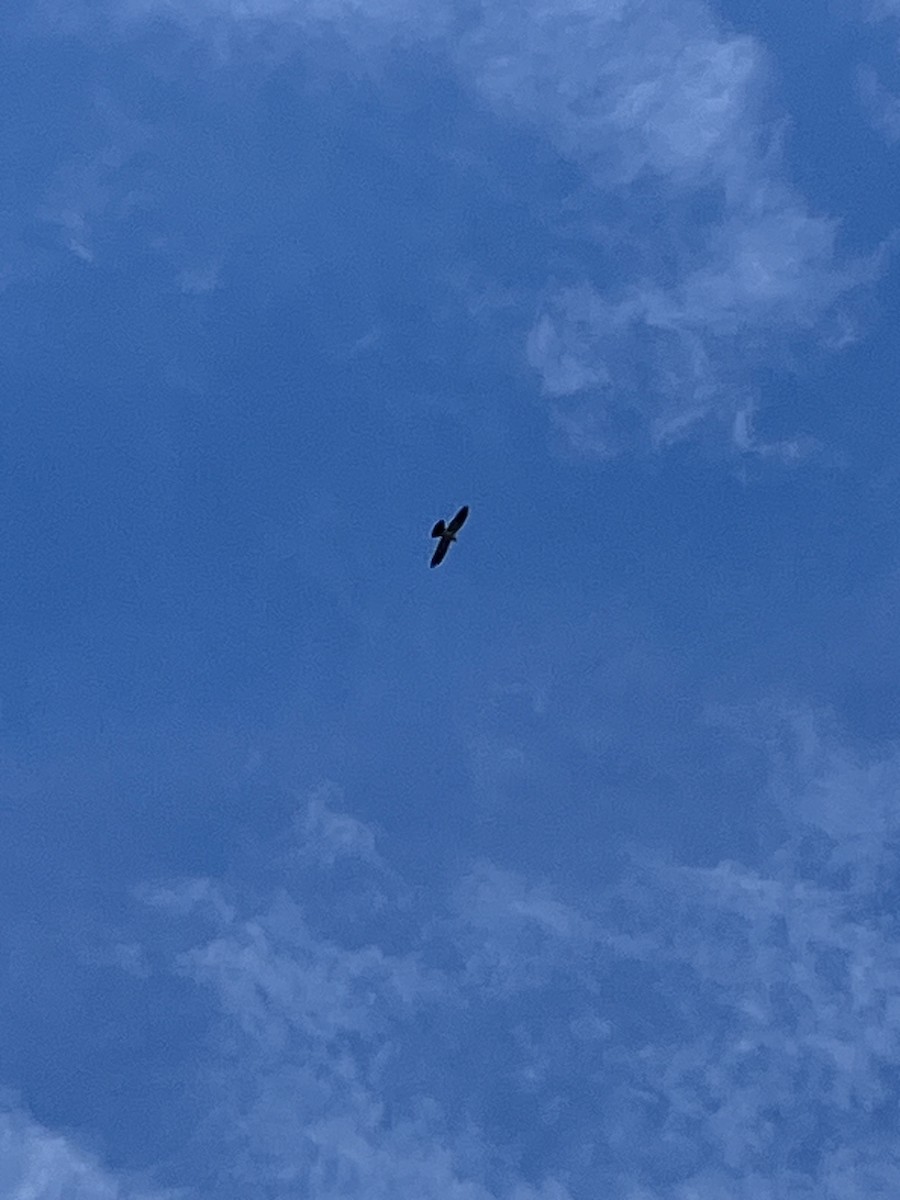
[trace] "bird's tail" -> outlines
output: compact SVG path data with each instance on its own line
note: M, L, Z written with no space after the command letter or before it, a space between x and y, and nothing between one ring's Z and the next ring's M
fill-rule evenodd
M435 524L431 532L431 537L436 538L443 536L446 530L445 521L442 519Z

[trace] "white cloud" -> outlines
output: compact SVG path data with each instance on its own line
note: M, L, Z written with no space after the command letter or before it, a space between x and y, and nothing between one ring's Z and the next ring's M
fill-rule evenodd
M570 971L573 954L590 946L592 939L590 923L583 915L557 900L546 886L530 884L519 876L483 861L462 879L455 902L461 922L460 942L466 949L466 975L468 985L500 993L520 991L523 987L539 988L546 984L550 973L565 963L563 970Z
M862 67L858 72L857 81L860 99L874 128L880 132L891 145L896 144L900 139L900 98L888 90L882 83L876 71L870 67Z
M37 215L37 219L57 229L60 242L69 252L85 262L93 263L97 255L98 238L106 227L128 221L133 212L146 206L150 202L144 179L139 176L129 177L130 165L136 154L148 141L148 131L122 114L106 92L99 92L93 101L90 148L74 155L60 166Z
M442 972L424 967L416 953L392 955L371 944L355 950L339 946L311 930L300 907L284 896L265 913L226 922L213 939L182 954L179 969L212 991L223 1016L220 1027L222 1054L210 1073L210 1155L217 1159L215 1195L241 1195L251 1186L275 1197L376 1198L414 1195L425 1200L570 1200L566 1188L552 1182L486 1185L480 1163L487 1153L470 1134L450 1128L439 1103L426 1095L395 1095L389 1081L404 1053L403 1044L434 1011L456 1005L455 987Z
M669 995L677 1025L672 1037L646 1045L638 1061L646 1093L643 1119L658 1112L660 1133L682 1148L685 1160L706 1155L722 1163L736 1195L824 1195L840 1200L893 1196L900 1176L900 1156L887 1140L900 1098L892 1066L900 1049L900 951L890 895L896 892L900 822L900 752L864 762L841 746L827 724L802 713L781 724L771 792L786 819L787 839L770 861L755 868L724 862L711 870L651 863L623 894L620 949L643 960ZM723 1182L702 1169L665 1195L717 1196Z
M215 291L219 285L222 260L214 260L203 265L183 269L178 276L178 286L183 293L191 295L203 295Z
M740 409L735 413L732 435L733 444L738 451L751 452L763 459L774 459L784 464L797 463L820 451L823 447L816 439L801 435L775 441L767 441L758 437L755 431L756 406L749 400L746 408Z
M895 839L900 826L900 755L856 754L842 744L831 720L802 710L789 714L786 725L792 739L779 756L780 769L773 782L773 795L793 825L822 832L828 840L827 854L823 849L821 867L844 874L854 888L873 898L888 884L899 859Z
M209 991L219 1012L219 1048L209 1073L210 1141L204 1152L222 1159L219 1195L236 1195L254 1179L277 1197L418 1196L486 1200L507 1197L585 1200L599 1194L679 1200L719 1200L720 1196L889 1200L900 1181L900 1155L891 1139L900 1098L894 1067L900 1053L900 952L895 919L900 842L900 750L866 757L848 751L825 719L802 712L775 715L759 726L773 764L768 798L780 810L785 832L780 848L754 866L726 861L706 867L634 858L622 877L576 905L553 888L485 862L472 867L452 890L419 897L375 938L363 942L330 913L304 899L307 875L285 880L285 892L261 908L224 900L213 883L175 892L179 911L193 898L213 924L212 936L183 950L178 968ZM370 855L372 843L361 823L337 812L337 847ZM322 843L313 806L309 837L330 870L338 864L327 838Z
M483 21L464 38L457 54L461 69L502 114L540 127L564 155L585 165L598 187L632 182L647 169L690 183L720 178L743 161L742 147L752 134L743 122L760 86L759 49L751 38L721 36L703 5L636 4L625 0L599 5L570 0L554 3L539 0L521 5L494 3L485 7Z
M847 11L866 20L875 22L890 19L900 15L900 2L896 0L863 0L854 4L851 0L847 6Z
M380 868L383 863L376 849L376 841L373 829L335 806L341 799L339 791L331 785L323 784L312 793L305 807L298 814L295 820L296 843L300 854L313 856L317 860L331 866L340 857L356 858Z
M0 1195L5 1200L179 1200L175 1192L155 1190L135 1180L130 1180L107 1170L94 1155L83 1150L68 1136L56 1133L39 1124L17 1108L2 1103L0 1107Z
M736 428L735 415L759 401L753 392L753 366L778 358L801 337L823 350L839 348L822 323L842 323L842 298L876 278L883 264L879 257L853 261L840 250L840 221L812 211L787 178L779 143L784 123L768 111L769 66L760 41L728 30L704 3L561 0L492 0L462 17L448 4L411 0L133 0L101 9L114 24L127 28L161 11L181 21L227 59L238 42L264 59L286 52L317 26L333 26L370 66L397 40L438 44L474 96L505 121L534 131L582 173L585 183L577 204L586 259L597 263L548 280L528 342L527 357L543 384L557 428L583 452L609 454L632 435L635 418L657 446L682 438L703 422L717 423L727 439ZM76 207L69 239L75 252L92 250ZM95 19L97 10L82 8L86 20ZM744 452L762 449L745 439Z
M446 6L426 0L117 0L97 5L69 0L43 0L43 11L59 29L84 31L99 27L111 28L128 35L163 13L205 39L215 61L226 63L250 50L274 62L297 47L290 39L275 42L266 35L275 27L301 36L315 26L339 24L345 37L369 49L387 44L407 31L413 36L438 36L448 24L451 14Z
M586 5L569 2L489 6L483 24L465 39L458 55L462 70L502 114L535 127L587 173L594 187L584 204L586 221L601 224L613 197L635 207L635 217L623 219L601 278L594 272L549 288L528 343L529 359L555 404L560 424L583 450L608 454L617 443L616 411L639 413L657 445L683 436L704 418L723 418L726 430L746 403L750 365L817 325L843 295L877 276L879 261L843 262L837 247L838 222L812 213L785 178L778 145L779 125L763 115L768 65L758 41L720 29L704 5L629 4ZM575 404L559 403L563 396L578 396Z

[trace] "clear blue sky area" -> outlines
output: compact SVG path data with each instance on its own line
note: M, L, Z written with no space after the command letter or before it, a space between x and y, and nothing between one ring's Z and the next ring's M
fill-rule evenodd
M900 4L707 3L678 0L11 0L0 24L0 1200L896 1200L900 1193L900 504L900 57ZM429 570L431 526L467 503L472 514L441 567Z

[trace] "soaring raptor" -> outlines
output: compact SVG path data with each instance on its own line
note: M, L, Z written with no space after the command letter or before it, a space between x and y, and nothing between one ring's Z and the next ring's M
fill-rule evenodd
M433 569L442 562L452 542L457 541L457 535L467 518L470 508L465 504L456 514L446 526L444 520L437 521L431 532L431 537L439 539L437 546L431 559L430 565Z

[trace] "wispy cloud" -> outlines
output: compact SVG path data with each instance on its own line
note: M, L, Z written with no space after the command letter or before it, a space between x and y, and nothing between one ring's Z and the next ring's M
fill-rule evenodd
M215 291L219 283L219 278L221 267L221 261L212 260L204 265L182 270L178 277L178 284L182 292L193 295L202 295Z
M187 1194L157 1190L106 1169L94 1154L80 1148L70 1136L54 1132L38 1123L16 1106L0 1102L0 1194L7 1200L95 1200L179 1200Z
M874 22L900 16L900 3L896 0L867 0L862 5L851 5L853 15Z
M682 6L676 15L658 5L619 5L609 11L566 5L525 7L516 18L501 10L474 38L477 83L500 110L547 133L564 156L581 165L592 183L583 200L584 227L605 230L601 266L550 288L529 340L529 356L572 436L589 450L614 448L629 412L640 414L657 445L681 437L706 417L723 420L728 430L747 401L750 365L783 351L790 341L813 330L843 295L878 276L879 260L845 260L838 247L839 222L812 212L786 178L779 144L780 124L766 109L768 66L763 48L752 38L728 34L701 5Z
M780 846L762 862L698 867L640 855L592 897L562 899L553 886L482 861L428 897L414 893L399 923L361 940L324 906L312 904L307 876L287 876L269 903L229 899L215 882L164 887L155 902L207 914L211 935L184 947L175 966L209 992L219 1016L206 1082L210 1119L191 1151L218 1162L215 1195L237 1195L253 1181L275 1195L372 1196L580 1198L599 1194L713 1200L721 1195L886 1200L900 1183L900 1158L891 1139L900 1095L892 1069L900 1050L900 963L893 903L900 829L896 800L900 752L865 760L847 750L826 720L800 711L759 725L773 765L768 794L786 830ZM298 843L332 872L335 846L379 869L371 832L329 804L336 840L322 838L321 796L295 826Z
M659 1133L681 1146L698 1196L713 1196L726 1180L730 1195L828 1195L845 1199L891 1195L900 1176L900 1156L889 1148L887 1131L900 1099L891 1069L900 1036L900 961L894 917L885 908L885 887L894 888L899 817L896 802L897 753L865 763L839 744L828 724L804 712L771 725L773 764L771 794L781 810L788 836L769 861L754 867L725 862L710 870L653 863L621 893L629 916L620 931L666 990L674 1019L673 1038L655 1039L641 1054L646 1110L659 1116ZM716 1160L718 1175L699 1165L703 1158Z
M419 910L408 949L393 953L373 943L354 946L334 941L326 932L332 914L310 919L301 879L259 912L239 914L210 884L185 884L154 890L154 904L183 913L194 900L213 922L213 937L180 953L177 969L211 992L219 1012L219 1046L204 1084L209 1090L211 1118L192 1150L215 1160L216 1196L242 1195L251 1186L274 1196L383 1197L409 1193L431 1200L486 1200L503 1195L522 1200L569 1200L566 1188L553 1182L518 1183L473 1129L454 1127L438 1097L408 1086L418 1073L417 1054L427 1053L429 1025L466 1005L455 980L440 966L428 964L423 935L428 916ZM371 836L357 820L332 808L323 823L321 795L312 798L305 818L297 823L298 849L306 856L322 849L321 866L336 866L335 850L375 863ZM323 824L337 836L321 839Z
M298 814L295 823L296 843L299 854L312 856L314 860L330 867L341 857L358 859L377 868L383 868L383 862L377 851L375 835L371 827L336 807L341 800L338 790L327 784L318 788Z
M141 171L132 169L133 158L147 142L150 133L136 122L125 117L106 92L99 92L94 100L89 145L61 164L42 204L36 214L38 220L56 229L62 246L78 258L89 263L94 262L98 251L98 242L110 228L116 229L134 213L146 207L149 201L146 179Z
M399 41L429 41L480 104L511 126L532 131L581 174L577 195L563 198L555 227L559 254L546 266L547 286L526 301L534 316L526 353L549 402L554 421L573 445L590 454L610 454L638 435L659 446L684 437L707 421L747 454L765 448L737 435L736 416L759 403L752 372L760 362L782 361L790 348L837 349L825 326L839 322L846 297L876 279L884 264L878 253L859 258L842 251L839 219L813 211L789 179L780 144L785 119L771 108L768 58L758 39L730 31L705 4L619 1L601 6L570 0L518 4L495 0L457 20L450 6L406 0L367 3L206 0L137 0L99 10L115 25L128 28L160 11L181 21L227 59L234 40L259 57L301 48L305 32L329 25L368 62ZM76 228L69 240L90 248Z
M861 101L872 124L885 138L892 145L900 141L900 97L889 91L883 84L874 68L870 67L861 67L858 72L857 81Z

